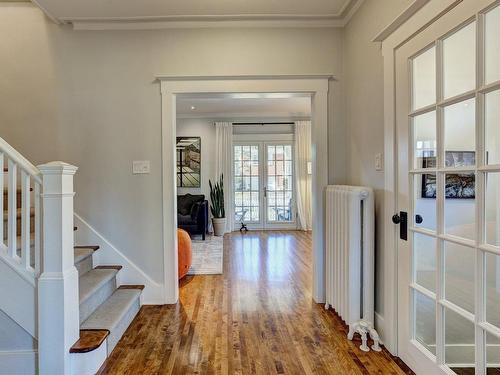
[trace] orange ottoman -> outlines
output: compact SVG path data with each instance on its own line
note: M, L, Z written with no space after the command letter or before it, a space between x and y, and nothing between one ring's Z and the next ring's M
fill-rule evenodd
M187 273L192 263L192 256L191 239L189 235L186 231L181 229L177 229L178 245L178 276L179 280L184 277Z

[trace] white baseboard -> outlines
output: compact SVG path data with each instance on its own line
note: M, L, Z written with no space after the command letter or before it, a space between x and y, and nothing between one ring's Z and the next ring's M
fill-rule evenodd
M154 281L142 270L128 258L79 215L74 213L75 225L79 228L75 233L75 243L79 245L99 245L100 249L94 254L94 265L119 265L123 266L122 270L118 273L117 282L120 284L139 284L146 285L141 297L141 304L158 305L165 304L164 293L164 286Z
M0 351L0 374L12 374L35 375L37 372L37 350L20 350L18 351Z

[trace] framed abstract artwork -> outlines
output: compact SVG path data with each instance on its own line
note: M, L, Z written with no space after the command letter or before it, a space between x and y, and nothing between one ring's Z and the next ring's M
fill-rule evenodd
M176 141L177 169L177 187L190 188L201 188L201 137L177 137Z

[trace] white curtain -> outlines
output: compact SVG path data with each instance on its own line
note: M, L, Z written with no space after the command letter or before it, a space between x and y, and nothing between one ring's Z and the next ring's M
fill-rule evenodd
M233 213L232 202L233 192L232 159L233 137L233 127L231 122L215 122L216 132L216 147L215 151L216 155L216 163L214 180L217 181L222 174L224 177L224 193L226 221L226 231L229 232L233 230Z
M299 224L299 228L304 231L312 229L312 175L309 174L308 166L311 161L311 121L299 121L295 123L295 172L297 208Z

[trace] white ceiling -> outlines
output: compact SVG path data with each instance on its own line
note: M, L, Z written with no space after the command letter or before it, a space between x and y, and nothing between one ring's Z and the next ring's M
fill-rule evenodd
M311 113L311 101L310 97L303 97L284 94L278 95L242 95L217 95L207 96L203 95L178 97L177 102L177 115L181 118L259 118L266 119L281 118L279 119L288 118L292 119L310 117ZM191 109L194 105L195 109Z
M294 20L301 19L342 20L351 16L362 0L32 0L55 21L64 22L124 22L191 21L260 20Z

